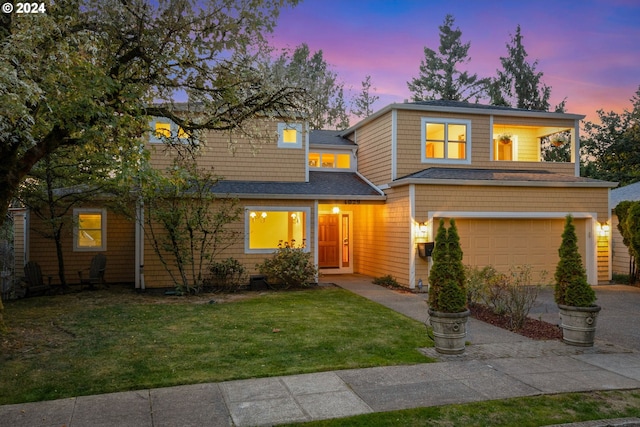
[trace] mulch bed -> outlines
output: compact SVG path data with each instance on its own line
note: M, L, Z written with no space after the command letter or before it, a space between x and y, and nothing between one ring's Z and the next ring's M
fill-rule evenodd
M532 339L541 340L562 340L562 329L557 325L531 318L527 318L523 327L517 331L510 328L510 321L508 316L495 314L489 307L482 305L475 304L470 306L471 316L482 321L501 328L506 329Z

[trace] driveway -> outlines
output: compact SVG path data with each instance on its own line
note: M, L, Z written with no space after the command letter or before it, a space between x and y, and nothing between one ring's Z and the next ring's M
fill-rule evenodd
M595 287L597 298L596 304L600 305L602 309L597 320L596 341L607 342L640 351L640 288L623 285L600 285ZM530 317L556 324L559 322L557 306L553 298L553 287L545 287L541 291L537 299L535 307L530 311Z

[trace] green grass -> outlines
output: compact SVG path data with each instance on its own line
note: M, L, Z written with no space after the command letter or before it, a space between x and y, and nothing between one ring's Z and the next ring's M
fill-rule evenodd
M368 300L338 288L318 288L312 290L270 293L234 301L212 304L203 299L137 295L124 289L25 299L6 303L5 319L13 332L4 337L0 365L0 404L47 400L72 396L245 378L284 375L341 369L429 362L417 349L430 346L424 325Z
M454 405L441 406L371 414L352 417L292 425L310 427L368 427L372 426L383 427L470 426L505 427L528 427L616 418L640 417L640 390L630 390L628 391L615 391L561 394L519 398Z

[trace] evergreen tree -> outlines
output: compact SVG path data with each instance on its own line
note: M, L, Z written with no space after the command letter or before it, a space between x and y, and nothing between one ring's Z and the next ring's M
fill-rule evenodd
M354 108L351 109L352 114L358 117L363 118L367 117L373 113L373 105L379 98L379 96L373 95L371 93L372 85L371 80L371 76L367 75L364 81L362 81L362 87L361 91L358 96L353 100ZM375 87L373 90L375 91Z
M412 100L417 101L439 99L459 101L468 101L473 98L478 99L486 95L488 80L478 78L477 74L472 75L459 69L459 65L468 63L470 59L468 52L470 47L470 43L462 43L461 39L462 33L459 28L453 28L455 18L451 15L447 15L443 23L440 27L440 45L437 52L425 46L424 51L425 56L419 67L419 77L413 79L407 83L409 90L413 93Z
M629 267L629 283L634 284L640 274L640 270L637 269L636 262L638 258L638 254L635 249L631 244L633 232L640 233L640 222L628 221L627 219L630 209L634 205L640 205L640 201L622 201L616 206L614 211L618 219L617 227L623 239L623 244L627 247L630 258ZM636 221L640 219L636 217Z
M559 251L559 261L556 268L555 277L556 284L554 294L556 303L569 306L586 307L592 306L596 298L595 293L587 281L586 271L583 266L581 257L578 250L577 237L573 220L572 215L567 215L564 230L562 236L562 241Z
M518 25L510 43L506 44L508 57L500 57L502 69L497 71L497 77L493 82L491 93L492 104L512 106L523 109L532 110L549 110L549 100L552 88L541 82L543 73L535 70L538 64L537 60L532 63L527 62L527 53L522 42L522 37L520 25Z
M429 307L435 311L451 313L465 312L466 308L466 295L464 286L465 278L462 258L463 254L459 242L459 237L454 219L450 220L450 230L445 229L444 220L441 218L435 241L435 245L432 254L433 264L429 274L430 289L428 299Z

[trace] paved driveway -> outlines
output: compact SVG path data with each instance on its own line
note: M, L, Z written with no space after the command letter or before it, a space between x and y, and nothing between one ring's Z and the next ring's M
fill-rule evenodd
M597 296L597 304L603 307L597 319L596 340L611 343L635 350L640 350L640 288L622 285L601 285L594 288ZM558 309L553 299L553 287L544 287L540 293L535 306L530 313L530 317L539 318L550 323L557 324L559 320L558 315Z

